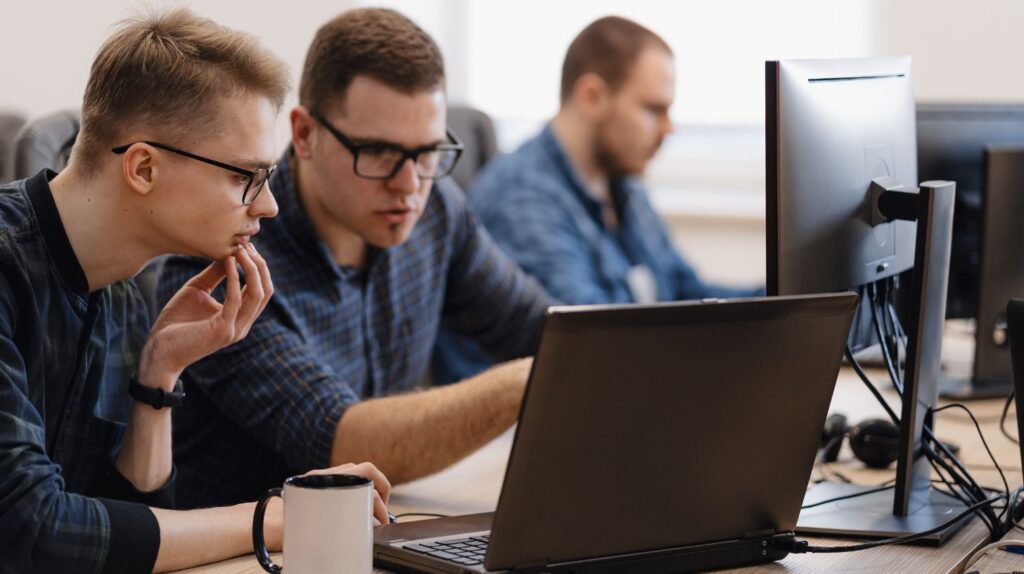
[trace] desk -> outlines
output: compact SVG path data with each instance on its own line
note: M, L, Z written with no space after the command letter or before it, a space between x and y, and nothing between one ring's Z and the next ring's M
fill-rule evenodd
M510 430L458 464L438 474L394 488L390 508L393 513L427 512L451 515L490 511L495 508L513 436ZM767 565L727 571L748 574L760 572L809 574L819 572L863 573L892 572L955 572L971 552L987 543L987 531L979 520L974 519L942 547L891 546L847 554L811 554L791 555L782 561ZM994 471L969 418L961 411L950 410L937 414L936 432L941 439L955 442L961 446L961 459L983 486L1001 486L998 474ZM1003 400L989 400L968 404L981 423L985 436L997 459L1007 472L1007 478L1012 488L1022 483L1020 456L1017 446L1001 435L997 429ZM831 410L846 413L853 424L866 417L884 416L884 412L852 371L844 367L840 374ZM830 466L858 483L877 484L895 476L895 470L877 471L864 468L845 447L838 462ZM196 574L256 574L263 571L251 555L185 571ZM1016 569L1024 569L1024 555L1018 558L993 555L991 569L986 565L983 572L1012 570L1004 561L1012 559ZM970 349L956 348L965 344L959 337L947 337L951 352L943 356L969 356ZM948 365L953 373L969 370L969 359ZM892 405L897 405L898 397L890 387L882 392ZM849 543L832 539L808 539L822 545ZM872 379L880 383L885 380L881 371L870 371ZM1014 535L1024 538L1024 531Z

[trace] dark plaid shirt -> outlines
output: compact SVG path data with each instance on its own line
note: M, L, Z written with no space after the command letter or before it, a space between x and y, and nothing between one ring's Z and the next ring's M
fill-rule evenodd
M365 270L337 266L327 246L318 237L293 188L287 153L270 183L281 209L278 217L265 221L256 243L274 278L276 293L246 339L192 366L185 375L189 402L175 413L175 460L179 473L176 497L186 507L254 500L267 488L280 485L286 476L328 466L337 424L347 407L363 399L411 390L424 381L442 316L503 359L532 354L548 300L542 289L494 246L488 235L477 226L461 192L449 178L439 181L434 187L422 217L405 243L388 249L371 249ZM160 277L159 300L166 301L175 289L207 262L174 257L166 263Z
M120 282L89 294L86 277L71 247L47 183L56 174L43 171L35 177L0 186L0 573L55 572L150 572L160 543L157 521L148 507L138 501L172 505L173 479L163 490L143 496L113 469L132 405L126 387L149 328L146 306L134 282Z

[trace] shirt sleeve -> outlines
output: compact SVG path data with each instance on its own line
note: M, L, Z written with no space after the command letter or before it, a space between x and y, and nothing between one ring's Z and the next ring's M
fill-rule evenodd
M159 526L150 509L142 504L93 498L65 491L59 467L46 455L44 419L31 401L25 363L14 339L12 298L5 284L0 289L0 550L0 572L150 572L155 562L159 544Z
M535 350L546 308L554 302L537 280L529 276L495 244L490 235L479 225L464 196L458 189L442 188L437 190L445 199L447 215L452 223L451 234L452 257L449 266L444 308L445 324L457 332L471 337L499 361L531 355Z
M329 466L336 428L346 408L359 401L359 396L330 366L312 354L300 333L292 326L282 298L275 296L257 319L249 333L244 339L191 365L183 376L187 385L198 384L220 412L267 448L279 454L290 467L305 470ZM190 278L207 266L209 262L192 258L174 257L167 261L161 273L158 288L158 301L165 302Z
M669 230L665 222L659 217L642 191L637 191L631 195L632 208L638 211L638 219L647 222L641 226L646 228L638 231L649 235L648 240L653 242L655 252L663 255L662 261L667 263L666 275L670 280L673 300L690 300L708 298L730 298L759 296L765 293L764 287L731 287L704 282L699 276L694 267L687 262L672 242Z
M663 246L663 253L668 254L669 270L675 300L688 300L710 298L729 298L763 296L765 292L764 286L754 287L733 287L704 282L699 276L694 268L685 260L672 243L668 231L665 227L663 222L658 221L659 233L659 241Z

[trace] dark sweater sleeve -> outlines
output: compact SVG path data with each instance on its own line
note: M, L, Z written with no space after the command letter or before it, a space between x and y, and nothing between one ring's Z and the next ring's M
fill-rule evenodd
M160 545L160 534L158 522L150 509L145 504L100 498L99 501L105 506L109 519L110 531L107 556L100 574L127 574L152 572Z
M67 491L60 467L47 454L45 446L45 427L42 415L31 401L24 359L14 341L12 298L5 295L5 283L0 280L0 572L40 573L59 572L151 572L155 562L160 539L159 527L151 510L141 503L108 501Z

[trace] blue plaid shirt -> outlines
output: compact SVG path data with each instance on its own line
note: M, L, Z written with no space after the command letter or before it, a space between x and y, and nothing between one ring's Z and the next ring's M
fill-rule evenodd
M531 276L536 277L554 298L566 304L603 304L636 302L629 280L633 268L647 268L656 288L656 299L662 301L763 295L764 288L733 288L704 283L674 247L667 229L653 209L638 179L630 177L614 180L611 191L619 214L618 229L609 229L602 220L602 205L584 186L549 124L541 133L510 154L491 161L473 183L468 195L473 209L496 243ZM490 363L489 358L464 337L445 331L439 345L437 379L444 381L461 379L480 371Z
M0 186L0 572L151 572L159 545L159 527L150 509L140 502L173 504L173 480L162 490L147 494L138 493L113 468L132 406L126 387L148 332L149 320L144 301L133 281L120 282L89 294L86 277L71 247L47 183L55 173L43 171L35 177Z
M363 399L408 391L424 382L442 315L502 359L532 354L548 300L542 289L494 246L488 235L477 226L462 193L449 178L435 184L423 214L408 240L395 248L371 249L365 270L337 266L327 246L319 238L295 192L287 153L270 183L281 209L278 217L265 221L256 242L274 277L275 294L246 339L190 367L185 378L189 401L175 413L175 461L179 472L176 498L187 507L253 500L268 488L280 485L286 476L328 466L336 428L347 407ZM164 302L184 281L207 263L197 259L171 258L161 273L158 292Z

